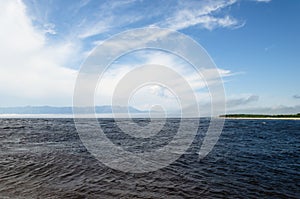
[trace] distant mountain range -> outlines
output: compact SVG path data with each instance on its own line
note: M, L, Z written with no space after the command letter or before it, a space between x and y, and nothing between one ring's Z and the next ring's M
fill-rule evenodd
M43 106L25 106L23 107L0 107L0 114L73 114L73 107L63 107ZM89 114L94 113L94 109L97 114L105 113L106 114L112 113L112 107L107 105L106 106L86 107L75 107L77 113L84 114ZM130 107L119 106L115 106L114 108L114 112L117 113L128 113L126 112L135 113L143 113L145 112L129 106Z

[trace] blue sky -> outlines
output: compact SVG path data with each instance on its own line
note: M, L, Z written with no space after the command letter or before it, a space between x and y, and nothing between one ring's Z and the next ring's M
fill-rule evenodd
M145 1L140 0L106 1L86 0L76 1L44 0L46 1L28 0L21 1L13 0L2 0L0 5L3 10L0 15L0 23L1 29L0 38L1 42L0 51L1 58L0 63L0 106L48 105L59 106L71 105L75 79L80 66L91 50L104 40L120 32L134 28L149 27L157 27L174 29L189 36L201 44L208 52L220 70L224 81L228 105L228 112L273 113L292 113L300 112L300 55L300 26L299 19L300 1L260 0L245 0L185 1ZM172 64L177 59L168 58L162 53L150 53L151 57L147 56L141 52L120 60L124 65L116 64L111 72L114 76L107 76L108 84L112 84L112 78L119 74L128 70L128 66L137 64L137 56L141 57L144 63L164 59L166 64ZM156 88L148 88L159 97L154 99L160 101L162 91ZM141 103L136 105L140 108L148 108ZM103 99L99 104L107 102Z

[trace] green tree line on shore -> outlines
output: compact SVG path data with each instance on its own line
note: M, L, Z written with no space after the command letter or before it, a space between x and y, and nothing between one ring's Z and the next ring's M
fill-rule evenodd
M300 118L300 113L296 113L298 114L286 114L272 115L256 114L232 114L220 115L220 117L231 118Z

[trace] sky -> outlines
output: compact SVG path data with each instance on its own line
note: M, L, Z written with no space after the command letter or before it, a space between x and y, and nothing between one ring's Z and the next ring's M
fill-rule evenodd
M300 12L300 1L264 0L232 0L176 1L172 0L160 1L133 0L113 1L81 0L47 0L43 1L33 0L0 0L0 28L0 107L21 106L39 106L43 105L56 106L71 106L75 82L80 68L90 53L100 44L107 39L118 33L136 28L153 27L168 28L187 35L199 43L207 52L216 64L223 79L227 102L227 113L295 113L300 112L300 52ZM204 106L210 98L202 81L194 77L188 70L189 65L175 56L162 51L145 51L141 50L120 58L113 63L110 69L103 78L103 83L98 88L99 94L95 96L97 105L108 104L114 88L118 82L127 72L141 64L162 64L172 66L176 65L176 70L185 75L191 85L196 91L199 102ZM162 103L170 110L175 109L178 105L176 100L170 91L157 85L149 85L136 92L131 101L133 106L145 110L149 109L153 104Z

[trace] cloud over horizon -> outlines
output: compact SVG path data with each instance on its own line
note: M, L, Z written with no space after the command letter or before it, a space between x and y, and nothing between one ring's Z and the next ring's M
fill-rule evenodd
M258 101L259 100L259 96L255 95L251 95L247 97L244 97L236 99L228 99L226 105L227 103L227 107L230 108L242 105L250 104L249 103Z
M222 65L217 69L224 81L225 85L237 76L240 69L255 75L246 62L234 62L239 59L245 59L243 50L252 48L259 53L258 48L252 47L252 42L259 46L260 42L253 41L251 35L246 36L243 27L248 25L248 14L241 13L240 8L246 4L267 6L273 3L269 0L255 0L247 2L236 0L173 1L142 1L136 0L114 1L102 1L84 0L73 2L61 1L7 0L1 0L0 4L2 11L0 15L0 44L0 72L0 106L15 106L38 105L63 106L72 105L73 89L80 66L97 45L117 33L134 28L153 27L170 28L187 34L197 42L201 40L214 54L214 59ZM107 103L114 87L120 78L128 71L140 64L158 64L174 66L179 73L184 74L192 88L196 91L198 100L203 104L208 103L210 96L205 88L206 83L188 69L188 65L171 56L167 56L160 52L140 52L138 57L130 57L115 63L112 69L103 80L108 85L101 89L104 95L102 103ZM263 93L251 87L235 89L239 86L232 86L233 90L230 94L227 103L229 110L252 108L259 105L267 107L272 106L297 107L299 96L297 89L291 90L284 96L290 100L276 99L275 94L263 97ZM139 92L140 97L136 96L137 107L142 108L151 108L151 101L160 101L171 107L175 107L176 103L165 88L151 86ZM241 33L241 42L224 41L223 37L230 38ZM203 71L208 78L210 84L213 84L212 70ZM263 50L272 43L262 42ZM262 61L269 57L255 57ZM147 96L147 100L142 101L140 96ZM256 21L255 17L251 22L250 27ZM111 47L117 49L119 45L115 44ZM230 47L230 52L226 52L226 46ZM276 43L277 51L281 43ZM269 105L265 102L269 100L273 102ZM212 40L217 43L211 46ZM123 44L130 45L126 40ZM236 44L249 45L244 47ZM269 65L265 61L261 64ZM290 107L284 110L292 110ZM279 109L267 109L275 111ZM249 37L249 41L244 40ZM230 56L225 58L221 56Z
M60 43L52 45L47 43L46 32L37 29L33 26L31 21L26 12L26 6L20 1L1 1L0 5L3 11L0 14L0 27L4 27L0 33L0 41L1 45L0 50L1 57L0 62L0 78L1 106L8 106L14 104L20 105L41 104L48 104L53 105L64 104L68 104L72 101L68 98L72 97L73 83L78 72L64 66L68 59L73 56L73 47L72 43Z

